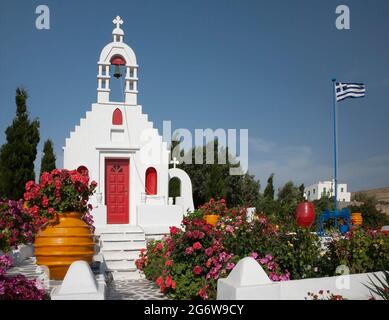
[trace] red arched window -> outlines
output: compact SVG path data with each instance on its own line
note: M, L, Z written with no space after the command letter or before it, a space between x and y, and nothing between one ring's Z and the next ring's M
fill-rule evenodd
M120 109L116 108L114 112L113 111L112 124L115 125L122 125L123 123L123 118L122 113Z
M157 172L155 168L151 167L146 170L146 190L145 190L147 195L156 195L157 193Z

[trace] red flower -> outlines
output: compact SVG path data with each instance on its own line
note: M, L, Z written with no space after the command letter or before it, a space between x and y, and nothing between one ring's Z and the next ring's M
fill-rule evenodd
M176 288L176 282L173 280L171 283L171 288L175 290Z
M163 249L163 245L162 242L160 242L156 245L156 249L160 251L164 250Z
M171 227L170 228L170 234L172 235L176 235L179 231L179 229L177 227L173 226Z
M196 275L200 275L202 271L202 268L199 266L195 266L193 270L193 273Z
M160 286L163 284L163 280L162 276L161 276L157 278L156 283L159 287Z
M165 262L165 266L169 266L168 267L172 266L172 260L168 260Z
M202 246L200 242L195 242L192 247L193 247L194 250L198 250L202 248Z
M42 200L42 204L45 209L48 205L49 201L47 197L45 196L43 196Z
M172 282L172 277L169 275L168 275L165 281L165 284L167 288L170 287L171 287L173 280Z

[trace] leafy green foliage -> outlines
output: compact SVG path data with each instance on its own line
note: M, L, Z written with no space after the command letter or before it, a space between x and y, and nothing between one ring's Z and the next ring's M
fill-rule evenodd
M26 102L28 97L27 92L21 88L16 88L16 116L11 124L6 130L6 143L0 149L0 197L12 199L16 200L22 198L26 182L35 179L34 167L34 163L37 153L37 146L40 140L39 131L39 121L35 120L31 121L28 114Z

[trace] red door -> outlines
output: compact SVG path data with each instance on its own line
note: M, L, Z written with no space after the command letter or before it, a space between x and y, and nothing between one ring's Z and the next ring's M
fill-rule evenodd
M105 187L106 195L107 217L107 224L125 224L129 223L129 159L106 159L105 166Z

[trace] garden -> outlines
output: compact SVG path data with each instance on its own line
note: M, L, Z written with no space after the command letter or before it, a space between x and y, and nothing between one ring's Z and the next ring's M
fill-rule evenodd
M388 270L389 264L389 238L379 230L359 227L353 227L343 236L335 230L331 231L331 240L324 247L313 227L305 228L296 224L276 224L269 221L269 217L263 214L255 214L252 219L247 219L247 211L245 207L228 209L224 199L216 200L212 199L194 212L187 214L183 219L181 228L171 227L170 233L161 240L149 242L147 249L142 251L141 256L136 263L138 268L143 271L148 279L154 281L167 296L172 299L216 299L217 280L228 275L240 259L251 256L260 264L272 281L283 281L331 276L337 275L337 266L348 266L350 273L362 273ZM328 293L327 298L339 300L339 296ZM380 288L387 291L388 284L384 284ZM312 298L317 298L319 294L312 294Z

